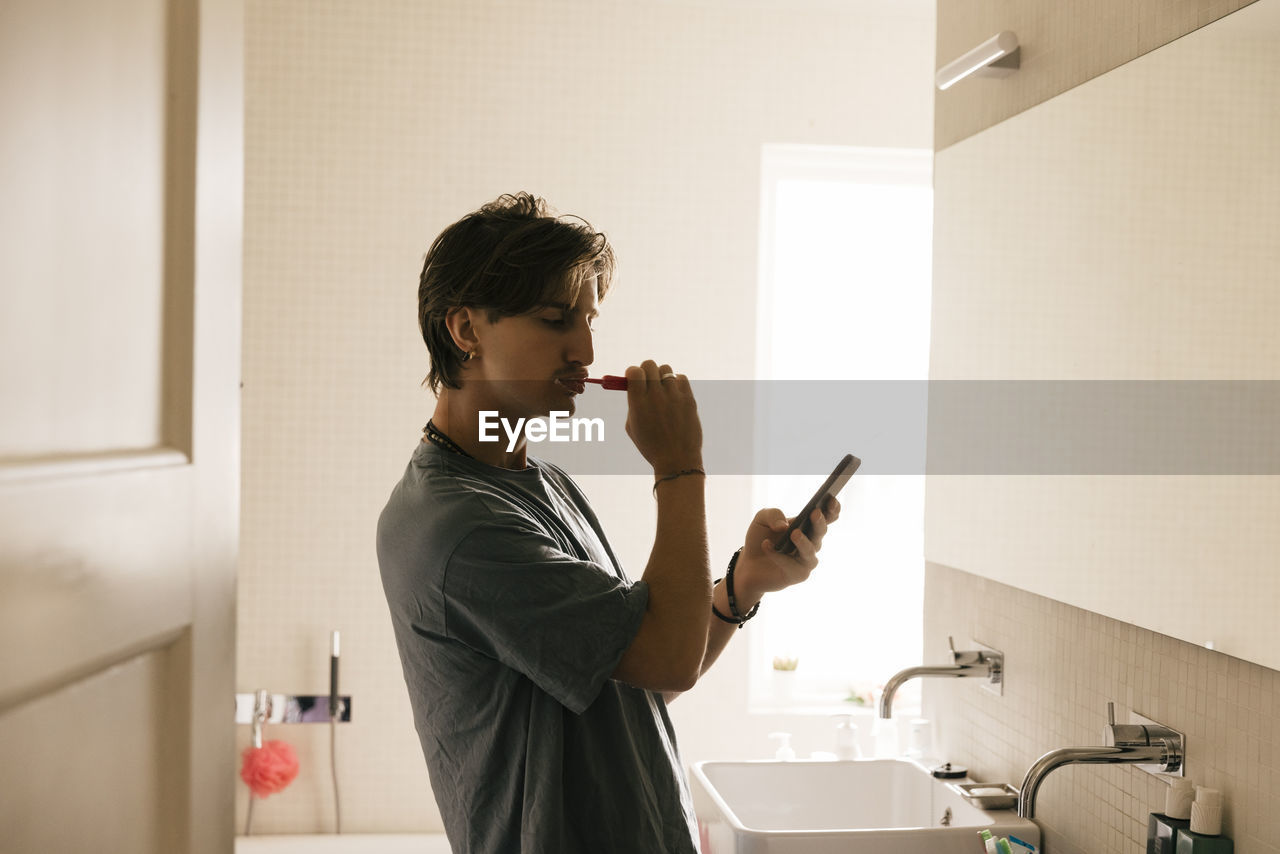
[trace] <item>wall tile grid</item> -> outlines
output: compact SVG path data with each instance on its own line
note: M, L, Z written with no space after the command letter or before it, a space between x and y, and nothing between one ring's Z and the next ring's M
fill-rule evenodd
M935 95L935 150L942 149L1253 2L1249 0L1097 0L1063 3L1048 0L948 0L937 4L936 68L944 65L999 32L1010 29L1019 36L1021 66L1018 72L1004 78L971 78Z
M1119 722L1135 711L1185 733L1187 740L1187 774L1197 784L1222 790L1225 802L1224 832L1234 839L1236 854L1280 854L1280 753L1279 672L934 563L927 564L924 641L927 661L945 653L949 634L960 643L974 640L1005 652L1006 681L1002 697L962 680L925 680L924 716L934 720L939 756L966 765L974 779L1020 785L1028 768L1044 753L1061 747L1101 745L1107 702L1114 701ZM1052 771L1039 790L1036 819L1044 831L1044 854L1138 854L1145 850L1147 814L1163 809L1167 783L1134 767L1076 765Z

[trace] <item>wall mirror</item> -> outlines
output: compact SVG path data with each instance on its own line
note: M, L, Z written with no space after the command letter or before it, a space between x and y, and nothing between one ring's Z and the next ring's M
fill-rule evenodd
M1280 0L1259 1L942 151L935 162L936 232L931 380L1011 380L1179 382L1256 381L1272 398L1280 370L1280 60ZM930 475L927 489L925 558L1273 668L1280 668L1280 474L1188 465L1190 454L1157 471ZM1114 436L1137 447L1185 427L1176 409L1162 422ZM1262 443L1280 441L1280 427L1254 415L1253 437Z

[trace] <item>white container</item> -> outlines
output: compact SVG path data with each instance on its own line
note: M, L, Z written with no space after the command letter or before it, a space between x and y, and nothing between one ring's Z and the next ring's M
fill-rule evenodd
M1186 777L1172 777L1170 781L1170 788L1166 795L1164 815L1170 818L1185 820L1190 818L1192 805L1195 795L1195 787L1193 781Z
M1190 831L1207 836L1217 836L1221 834L1222 798L1219 790L1203 787L1197 787L1195 799L1191 806L1190 819Z
M852 760L862 758L860 749L857 742L857 736L858 728L853 719L853 715L847 714L836 715L835 753L837 760Z
M909 758L922 759L932 756L932 728L929 719L917 718L911 721L909 727L908 746L904 756Z

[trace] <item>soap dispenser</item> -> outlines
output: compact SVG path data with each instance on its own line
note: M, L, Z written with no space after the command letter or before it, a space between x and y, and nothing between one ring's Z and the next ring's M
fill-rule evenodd
M857 742L857 735L858 729L851 714L840 714L834 716L836 720L835 747L836 756L838 760L851 760L863 758Z
M790 745L791 734L787 732L774 732L769 735L770 740L776 740L779 744L778 748L775 755L775 759L781 761L787 761L794 760L796 756L794 751Z
M1185 777L1172 777L1168 780L1170 787L1166 793L1164 813L1154 812L1149 815L1147 843L1146 850L1147 854L1175 854L1176 834L1179 829L1189 829L1191 808L1194 795L1194 785L1192 779Z

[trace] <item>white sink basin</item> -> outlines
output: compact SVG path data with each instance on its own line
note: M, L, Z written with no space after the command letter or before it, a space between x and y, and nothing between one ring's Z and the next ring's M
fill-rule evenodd
M977 833L984 828L999 836L1016 836L1039 847L1040 831L1032 821L1018 818L1014 810L985 811L970 804L946 784L972 782L935 780L924 766L908 759L880 759L847 761L788 761L697 762L693 767L692 788L704 854L971 854L983 850Z

